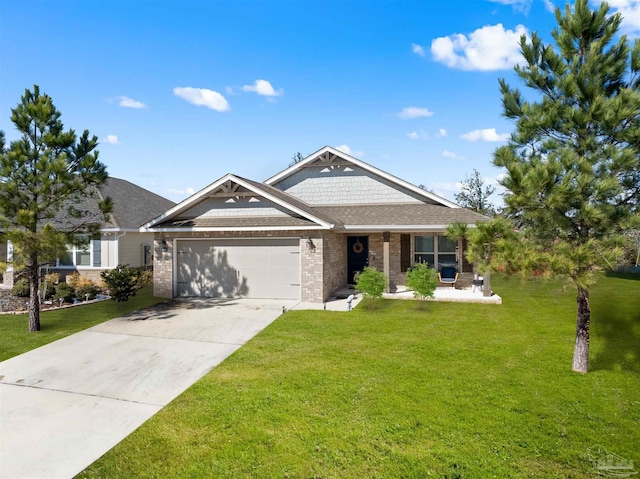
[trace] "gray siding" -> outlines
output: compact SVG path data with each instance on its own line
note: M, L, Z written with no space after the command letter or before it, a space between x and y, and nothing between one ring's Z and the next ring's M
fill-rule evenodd
M283 180L274 186L312 205L357 204L419 203L423 203L424 199L420 200L414 193L392 184L383 178L355 166L346 168L342 166L333 168L311 167L304 168Z
M132 267L137 267L142 266L143 256L143 251L142 249L144 244L152 245L154 236L153 233L143 233L129 232L124 236L120 238L118 244L118 262L121 264L127 264Z
M241 197L230 203L229 198L220 198L213 197L207 198L190 208L179 214L176 218L195 218L218 217L247 216L284 216L288 215L285 209L263 198L258 201L253 200L249 197Z

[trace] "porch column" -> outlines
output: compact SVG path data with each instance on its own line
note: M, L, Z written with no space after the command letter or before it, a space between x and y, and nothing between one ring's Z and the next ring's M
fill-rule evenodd
M488 270L484 273L483 278L483 296L486 297L491 297L492 295L491 285L490 274L490 270Z
M383 232L383 271L387 279L387 292L389 292L391 287L390 272L390 232Z

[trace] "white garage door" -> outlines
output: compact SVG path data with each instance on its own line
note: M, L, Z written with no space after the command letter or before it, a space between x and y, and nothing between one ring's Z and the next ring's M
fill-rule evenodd
M242 240L177 240L177 248L176 275L178 296L214 297L238 297L284 299L300 299L300 252L298 239L244 239Z

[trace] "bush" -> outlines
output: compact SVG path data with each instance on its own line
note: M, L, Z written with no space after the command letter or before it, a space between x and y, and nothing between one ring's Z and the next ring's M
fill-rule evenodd
M420 307L423 307L425 298L434 298L434 292L438 284L438 276L436 271L425 264L417 263L407 272L407 278L406 285L408 289L413 290L414 297L420 299Z
M108 294L117 302L128 301L129 297L135 296L138 282L139 272L136 270L125 265L118 265L116 268L110 271L102 271L101 276L108 290Z
M12 286L11 294L18 297L30 297L30 284L28 278L21 278L15 282L13 288Z
M91 300L95 299L97 294L99 291L95 284L91 283L92 284L87 284L79 287L75 289L75 294L78 299L83 300L88 299L86 300Z
M75 272L68 276L66 282L77 290L84 289L99 289L94 281L88 278L81 275L77 272Z
M137 288L140 289L145 287L149 287L153 285L153 270L148 268L138 268L139 275L138 277Z
M75 297L75 290L71 284L65 283L60 283L56 286L53 298L56 301L60 301L60 299L67 303L71 303Z
M355 277L356 285L355 284L356 290L363 292L364 297L364 301L367 307L374 309L376 304L376 299L381 298L386 287L387 283L386 277L383 272L379 272L375 267L365 267L363 271L356 273Z
M44 276L41 291L45 299L49 299L53 297L55 293L56 286L59 282L59 275L56 273L49 273Z

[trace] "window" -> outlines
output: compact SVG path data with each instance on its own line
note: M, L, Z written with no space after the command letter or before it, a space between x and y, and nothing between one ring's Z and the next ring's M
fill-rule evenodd
M430 235L428 236L416 236L414 238L414 263L426 263L429 267L439 269L444 266L449 266L457 268L457 257L456 252L457 242L451 240L445 236Z
M456 253L456 249L457 243L451 240L445 236L438 236L438 267L440 268L444 266L447 267L457 267Z
M87 245L80 246L68 245L66 253L59 258L57 263L59 267L101 267L101 242L99 238L91 240Z
M426 263L428 267L433 268L435 259L434 238L433 236L414 236L414 263Z

